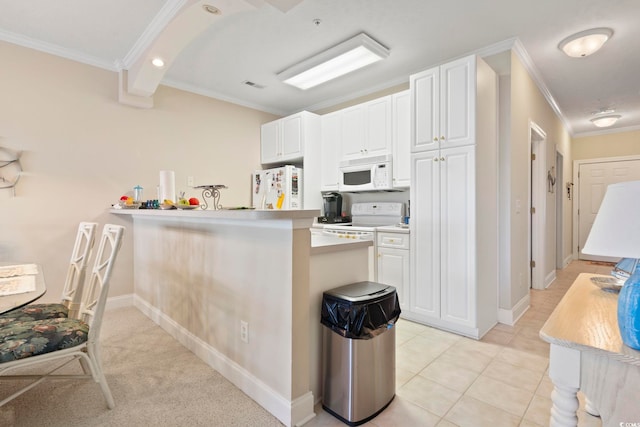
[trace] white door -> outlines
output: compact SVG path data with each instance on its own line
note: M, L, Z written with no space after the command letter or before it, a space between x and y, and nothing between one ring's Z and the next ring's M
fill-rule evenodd
M339 184L339 166L341 145L342 125L342 116L340 112L323 115L321 119L321 191L337 191Z
M411 115L411 152L417 152L439 148L440 92L439 67L435 67L410 77Z
M401 249L378 247L378 266L377 264L378 273L377 282L393 286L396 288L401 309L405 309L408 299L408 290L404 283L409 284L409 251Z
M476 60L476 56L471 56L440 66L440 149L475 144L475 126Z
M590 260L603 260L614 261L618 258L609 258L583 254L580 250L583 248L605 193L608 185L621 182L636 180L640 180L640 160L622 160L618 161L606 161L580 164L578 177L579 181L578 186L578 221L579 258Z
M441 268L441 318L446 321L468 327L476 327L476 261L475 251L476 245L475 204L475 145L441 150L440 166L441 170L440 200Z
M391 154L392 128L391 105L391 97L387 96L382 98L365 103L366 124L365 131L366 138L365 143L365 154L366 156Z
M440 171L439 151L427 151L412 156L411 180L412 184L410 191L411 207L411 268L410 311L418 317L440 319Z
M280 143L280 122L278 120L261 125L261 163L270 163L278 161L281 154Z
M362 157L365 143L365 113L363 105L358 105L342 111L342 135L341 158L342 160L358 158Z
M392 122L393 132L393 184L394 188L410 186L410 167L411 163L410 154L410 99L409 90L392 95L392 114L393 118Z
M300 115L293 116L282 119L282 160L286 160L303 157L303 117Z

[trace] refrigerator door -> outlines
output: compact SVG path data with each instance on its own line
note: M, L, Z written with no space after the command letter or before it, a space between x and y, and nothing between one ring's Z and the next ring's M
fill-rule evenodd
M257 209L302 209L302 169L289 165L286 166L254 172L252 183L252 206Z

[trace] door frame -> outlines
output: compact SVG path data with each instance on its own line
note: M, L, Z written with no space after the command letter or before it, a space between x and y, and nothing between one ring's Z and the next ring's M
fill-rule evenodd
M529 120L529 154L536 154L536 162L529 161L529 208L528 212L529 234L529 256L530 288L543 290L545 288L544 277L545 267L544 256L546 221L546 146L547 138L546 133L541 127L531 120ZM536 215L531 215L532 207L536 208ZM531 266L531 260L535 260L536 264L535 268Z
M579 174L580 166L584 164L597 163L607 163L621 161L640 160L640 155L630 155L628 156L607 157L601 158L596 158L577 160L573 160L573 195L572 214L573 218L572 237L572 258L575 260L579 259L578 245L579 243L579 224L578 211L579 205L580 185Z
M556 182L555 186L556 208L556 269L561 269L565 267L564 252L564 207L565 187L563 182L564 180L564 154L556 149Z

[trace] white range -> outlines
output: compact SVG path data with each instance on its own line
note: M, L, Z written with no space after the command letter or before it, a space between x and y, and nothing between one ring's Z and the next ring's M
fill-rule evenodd
M354 203L351 207L351 212L352 222L344 224L324 224L322 232L325 236L333 236L340 239L367 240L373 241L374 245L370 247L369 254L369 281L377 281L377 241L376 232L378 227L389 226L396 226L402 224L404 216L404 204L400 202L367 202L365 203Z

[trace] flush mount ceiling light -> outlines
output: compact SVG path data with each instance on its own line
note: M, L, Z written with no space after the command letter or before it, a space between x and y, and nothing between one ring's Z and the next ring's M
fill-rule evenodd
M574 34L566 38L559 43L558 47L568 55L568 56L577 58L589 56L599 50L612 35L613 31L608 28L595 28Z
M360 34L299 63L279 73L278 77L286 83L304 90L311 88L386 58L389 54L389 50L364 33Z
M158 57L154 57L151 62L155 67L160 68L164 67L165 63L163 59Z
M617 120L621 118L621 115L604 115L606 116L601 116L593 118L590 121L596 126L602 128L611 126L617 122Z

